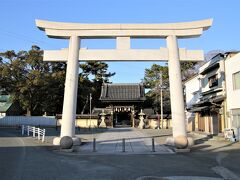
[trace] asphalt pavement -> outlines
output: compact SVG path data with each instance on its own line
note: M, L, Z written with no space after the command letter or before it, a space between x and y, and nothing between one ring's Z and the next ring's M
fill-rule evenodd
M22 179L24 180L51 179L85 179L131 179L135 180L146 179L227 179L240 179L240 169L239 165L240 159L240 143L233 143L223 140L218 140L194 134L189 134L195 138L197 143L192 149L190 153L166 153L158 154L153 152L144 154L128 153L91 153L85 154L78 150L71 153L59 150L59 147L52 146L52 138L59 134L59 130L51 129L47 129L47 134L46 141L43 143L31 137L24 136L22 137L19 129L0 128L0 180ZM120 130L126 138L128 132L131 132L132 139L137 138L134 136L142 137L143 143L146 138L155 136L156 144L163 145L164 139L172 133L164 130L137 130L136 132L127 130ZM94 138L103 141L106 137L112 139L106 135L111 132L107 130L81 130L77 130L78 137L81 137L86 144ZM123 138L118 136L116 141ZM81 146L74 148L76 149L81 148Z

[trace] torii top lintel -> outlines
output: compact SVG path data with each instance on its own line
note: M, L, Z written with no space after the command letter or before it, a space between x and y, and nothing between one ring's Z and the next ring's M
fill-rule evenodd
M130 38L166 38L170 36L176 37L176 39L197 37L201 35L203 31L208 29L212 24L212 19L208 19L204 20L191 22L163 24L87 24L71 23L53 22L40 20L36 20L36 24L39 29L45 31L48 36L52 38L70 39L75 37L79 37L78 40L86 38L116 38L116 49L79 49L78 56L79 61L92 61L90 60L110 61L167 61L169 58L168 46L167 48L162 47L158 50L150 49L131 49L131 43ZM58 51L48 50L44 50L44 61L61 61L66 62L69 58L69 49L56 50ZM193 50L179 49L179 60L184 61L200 61L204 59L204 53L200 50Z
M162 24L90 24L70 23L56 22L41 20L36 20L36 24L38 28L46 32L49 37L58 38L63 38L67 39L72 36L78 36L82 38L101 38L126 37L132 37L155 38L165 38L170 35L174 35L180 38L189 38L199 36L201 35L203 30L207 30L212 24L213 19L207 19L205 20L196 21L190 22L172 23Z

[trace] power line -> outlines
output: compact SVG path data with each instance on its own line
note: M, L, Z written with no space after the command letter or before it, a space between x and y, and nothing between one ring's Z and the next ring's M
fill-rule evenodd
M29 42L33 44L40 44L38 43L42 44L46 44L52 46L52 44L46 42L41 40L34 40L34 41L30 39L34 39L30 37L25 35L13 32L8 31L1 29L0 30L1 31L0 36L1 34L2 33L4 33L6 35L13 38L23 40Z

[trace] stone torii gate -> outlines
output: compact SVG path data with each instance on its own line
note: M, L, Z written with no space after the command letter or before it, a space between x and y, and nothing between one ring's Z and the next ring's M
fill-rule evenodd
M78 84L79 61L93 61L97 60L104 61L168 61L169 71L170 91L173 134L173 142L176 147L181 148L186 148L188 145L189 139L187 138L182 83L181 76L180 61L200 61L204 59L203 51L199 50L189 50L178 48L178 44L177 40L186 38L199 37L203 31L208 29L212 24L212 19L198 21L178 23L160 24L85 24L71 23L53 22L41 20L36 20L36 24L39 29L45 31L46 35L51 38L69 39L69 48L60 50L44 50L44 61L48 61L67 62L67 67L62 117L62 125L60 137L54 139L54 144L58 145L61 137L68 136L72 137L76 145L78 141L75 137L75 126L77 90ZM167 47L154 50L131 49L130 42L131 38L162 38L167 40ZM80 49L80 43L81 39L91 39L116 38L116 49L112 50L99 49L95 50L91 49Z

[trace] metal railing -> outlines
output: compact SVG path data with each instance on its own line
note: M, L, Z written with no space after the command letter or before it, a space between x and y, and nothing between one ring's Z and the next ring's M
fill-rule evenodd
M25 131L28 136L32 135L34 137L32 138L37 138L38 140L42 140L43 143L45 140L45 131L46 133L45 129L35 128L37 127L31 126L22 125L21 131L23 136L25 133Z
M155 147L155 141L154 137L151 137L151 152L156 152ZM122 143L121 141L122 148L122 152L125 153L126 151L126 139L125 138L121 139ZM96 138L93 138L93 147L92 145L93 150L91 151L96 152L97 152L97 144L96 146L97 142Z

